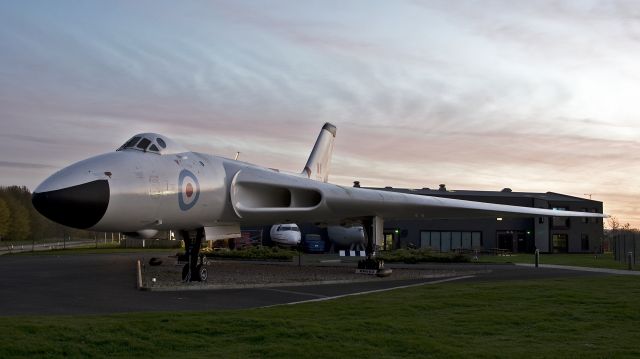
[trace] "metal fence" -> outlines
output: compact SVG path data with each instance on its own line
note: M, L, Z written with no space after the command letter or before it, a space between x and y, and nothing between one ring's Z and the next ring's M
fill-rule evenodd
M640 233L633 231L621 231L612 236L613 253L616 260L623 263L627 263L630 255L634 264L640 263L640 256L638 252L640 249Z

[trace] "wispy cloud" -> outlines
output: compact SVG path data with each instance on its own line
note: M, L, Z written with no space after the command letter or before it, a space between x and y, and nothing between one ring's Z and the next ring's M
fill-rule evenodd
M0 167L10 168L23 169L54 169L57 167L44 164L30 163L20 162L0 161Z
M452 188L554 191L575 194L600 192L608 210L622 218L636 218L640 193L632 174L640 172L637 95L640 81L637 18L640 14L632 2L616 1L574 2L543 1L517 4L507 1L460 2L440 1L317 3L278 2L246 5L233 1L186 3L178 9L168 4L140 2L114 5L58 3L54 4L0 3L0 116L3 125L0 146L3 185L17 180L33 188L50 170L95 154L113 150L135 132L162 132L196 150L230 156L241 150L243 160L296 171L302 164L323 121L334 122L339 127L332 179L346 185L357 179L364 184L421 187L446 183Z

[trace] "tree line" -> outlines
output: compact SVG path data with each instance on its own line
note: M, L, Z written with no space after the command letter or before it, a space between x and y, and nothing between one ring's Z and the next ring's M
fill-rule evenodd
M36 211L31 202L31 193L27 187L23 186L10 186L8 187L0 187L0 241L22 241L33 240L37 241L50 238L61 238L68 236L75 238L81 237L86 238L90 236L89 232L81 230L74 229L60 225L49 220Z
M640 230L631 226L628 222L624 224L623 224L619 221L617 217L613 216L607 219L608 228L607 229L611 232L616 233L621 231L624 232L639 232Z

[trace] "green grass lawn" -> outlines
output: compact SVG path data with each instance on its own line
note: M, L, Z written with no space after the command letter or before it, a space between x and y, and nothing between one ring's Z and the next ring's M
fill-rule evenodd
M595 256L592 254L540 254L540 264L551 264L575 266L603 268L620 269L627 269L627 263L621 263L615 260L612 253L606 253ZM484 255L479 258L478 262L485 263L524 263L535 264L534 254L513 254L509 256L504 256Z
M98 316L0 317L0 357L56 358L60 357L233 358L446 358L632 358L640 356L640 311L638 305L640 294L640 279L633 277L608 276L519 282L473 283L456 282L413 288L323 302L260 309L181 314L173 313L129 314Z

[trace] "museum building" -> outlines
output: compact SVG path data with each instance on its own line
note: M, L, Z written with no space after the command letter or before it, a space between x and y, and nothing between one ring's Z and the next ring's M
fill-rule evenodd
M494 218L480 219L434 219L385 220L382 248L389 249L410 247L425 248L446 252L460 249L489 251L522 252L530 253L538 249L544 253L587 253L600 251L603 235L603 218L572 217ZM386 187L372 189L481 202L540 208L603 213L603 202L551 192L543 193L514 192L507 188L500 191L449 191L444 184L438 189L409 189Z

